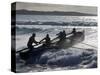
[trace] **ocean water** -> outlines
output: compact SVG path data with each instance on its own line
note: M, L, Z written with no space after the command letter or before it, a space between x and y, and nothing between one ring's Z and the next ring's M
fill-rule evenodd
M36 24L43 25L47 24L45 25L54 25L52 26L57 25L62 26L60 25L65 26L97 26L97 16L58 16L52 15L54 16L50 15L16 15L16 24L26 25L31 24L31 25Z
M33 57L30 57L27 61L27 62L31 62L35 64L25 64L26 61L21 60L18 53L17 55L16 53L16 71L19 72L33 72L50 71L67 70L78 69L95 68L97 67L97 49L98 51L97 42L98 42L97 37L97 26L89 26L91 27L83 26L71 26L71 23L70 26L54 25L16 25L16 51L20 51L19 50L27 47L27 43L29 38L32 34L32 33L36 33L36 40L39 41L47 35L45 34L49 34L51 38L52 39L56 37L57 37L56 34L63 30L67 31L66 32L66 34L71 32L74 27L75 27L77 31L85 31L85 40L80 43L78 43L71 47L67 49L55 49L49 50L42 54L38 60L36 61L35 62ZM49 16L33 15L17 15L16 20L19 21L31 21L33 22L38 21L42 22L46 21L63 22L68 21L66 22L79 21L90 22L97 22L97 17L87 17L89 16L83 17L84 16L79 17L73 16L74 17L68 16Z
M52 15L54 16L50 15L18 15L17 13L16 17L16 21L21 21L26 22L24 21L28 22L26 21L33 22L39 21L42 22L59 22L57 23L64 22L70 22L75 21L73 22L78 21L91 22L97 22L97 16L56 16Z

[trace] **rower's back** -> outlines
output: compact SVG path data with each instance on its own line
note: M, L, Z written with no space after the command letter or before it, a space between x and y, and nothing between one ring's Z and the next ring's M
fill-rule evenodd
M45 43L46 45L50 45L51 44L51 40L49 36L49 34L47 34L45 38Z
M73 34L75 35L76 34L76 30L77 29L73 28L72 33Z

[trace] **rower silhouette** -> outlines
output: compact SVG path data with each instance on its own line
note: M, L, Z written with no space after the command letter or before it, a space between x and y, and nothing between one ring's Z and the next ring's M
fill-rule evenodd
M35 40L36 34L34 32L31 37L29 39L27 45L30 51L31 50L35 47L32 45L33 43L37 44L39 43Z
M43 45L43 46L48 47L50 46L51 42L51 40L49 34L47 34L46 37L41 40L40 43L44 41L45 41Z
M64 29L63 31L62 31L55 35L57 35L59 39L59 41L66 39L66 33Z
M62 38L65 39L66 39L66 33L64 29L62 32Z
M76 33L76 29L74 27L71 33L71 34L75 35Z

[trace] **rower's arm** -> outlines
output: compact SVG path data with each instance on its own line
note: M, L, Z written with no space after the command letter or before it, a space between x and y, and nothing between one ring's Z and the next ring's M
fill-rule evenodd
M44 37L41 41L40 39L40 43L45 39Z
M35 39L34 42L35 43L37 44L38 43Z

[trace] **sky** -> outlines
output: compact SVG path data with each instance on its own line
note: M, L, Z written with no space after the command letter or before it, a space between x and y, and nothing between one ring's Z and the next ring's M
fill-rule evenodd
M66 5L52 4L45 4L41 3L43 4L39 3L29 3L17 2L16 5L16 10L25 9L25 10L29 10L33 11L31 10L40 11L62 11L75 12L87 13L92 14L97 14L97 7L91 6L82 6L70 5Z

